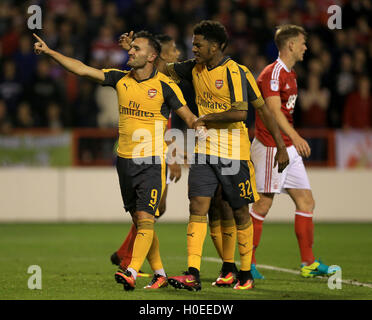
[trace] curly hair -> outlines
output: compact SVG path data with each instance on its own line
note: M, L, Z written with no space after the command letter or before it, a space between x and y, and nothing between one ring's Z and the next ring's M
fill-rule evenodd
M227 46L228 42L228 37L226 29L221 23L217 21L208 20L204 20L194 26L194 30L193 31L194 35L201 35L208 41L212 41L218 43L222 51L224 51Z

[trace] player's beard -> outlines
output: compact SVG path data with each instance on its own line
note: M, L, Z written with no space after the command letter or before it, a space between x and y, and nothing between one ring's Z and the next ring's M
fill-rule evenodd
M138 69L142 68L146 65L146 61L147 62L145 58L142 59L139 57L135 58L133 58L133 60L128 59L127 65L134 69Z

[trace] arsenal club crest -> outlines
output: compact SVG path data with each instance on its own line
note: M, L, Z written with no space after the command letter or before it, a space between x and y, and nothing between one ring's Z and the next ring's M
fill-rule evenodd
M157 90L155 89L149 89L148 92L148 96L151 98L155 97L157 93Z
M217 89L221 89L223 85L223 80L216 80L215 83L215 85Z

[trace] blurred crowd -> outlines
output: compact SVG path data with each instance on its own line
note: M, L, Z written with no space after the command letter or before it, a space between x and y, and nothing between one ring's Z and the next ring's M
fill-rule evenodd
M117 123L117 110L114 91L69 73L48 58L34 54L32 32L37 33L51 48L96 68L126 68L127 54L117 45L120 34L131 30L138 31L144 29L154 33L166 33L174 38L181 53L181 60L192 58L192 35L193 25L203 19L213 19L222 22L228 30L230 41L226 54L248 67L256 78L264 67L277 58L277 52L273 39L276 25L290 23L303 26L308 33L307 50L304 61L295 67L298 77L299 95L294 115L297 128L372 128L371 80L372 76L372 0L337 1L325 0L115 0L46 0L32 1L0 0L0 134L8 133L14 128L28 128L115 127ZM327 9L332 3L342 7L342 29L329 30L327 23L329 16ZM31 14L27 13L28 6L38 4L42 10L42 30L28 30L27 21Z

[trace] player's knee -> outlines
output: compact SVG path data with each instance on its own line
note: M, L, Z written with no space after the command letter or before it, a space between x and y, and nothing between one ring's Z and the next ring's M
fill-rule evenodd
M190 199L190 204L189 206L190 214L195 215L206 216L209 210L210 200L208 199L198 197L194 197Z
M229 220L234 219L234 214L232 209L228 203L227 201L221 201L221 216L223 220Z
M315 201L312 197L311 200L309 202L309 212L313 212L315 208Z
M248 207L249 206L244 206L240 208L233 211L234 218L236 223L236 225L243 225L249 222L250 218Z
M271 208L273 202L272 199L260 198L261 199L254 203L253 202L252 209L253 211L258 214L264 217L266 216Z
M154 221L155 219L153 215L144 211L137 211L133 216L132 214L132 219L136 226L140 220L145 220L143 219L152 220Z
M298 201L297 208L297 210L307 212L313 212L315 208L315 200L310 196L311 197L306 197L302 198Z

